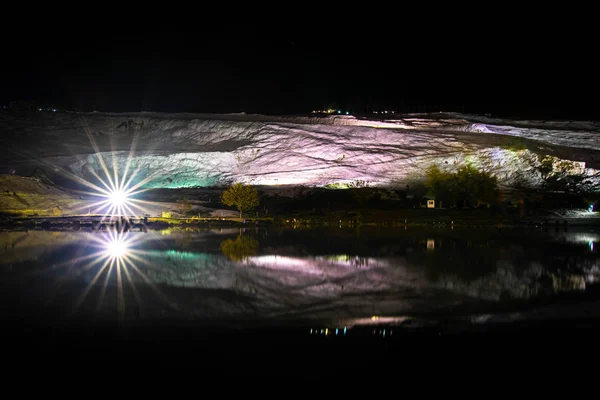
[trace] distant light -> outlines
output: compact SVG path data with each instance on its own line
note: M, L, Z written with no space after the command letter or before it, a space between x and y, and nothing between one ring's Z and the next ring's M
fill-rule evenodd
M349 115L349 113L350 112L346 111L346 115Z
M592 204L588 207L588 211L591 212L593 212L594 208L594 205Z
M122 191L121 190L117 190L110 193L110 198L111 204L117 207L121 206L125 203L127 199L127 195Z

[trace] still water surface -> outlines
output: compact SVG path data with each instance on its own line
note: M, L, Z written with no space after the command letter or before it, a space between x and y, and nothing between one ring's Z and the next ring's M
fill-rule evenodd
M369 228L349 229L253 229L210 229L198 231L166 231L126 232L121 235L105 232L59 232L37 231L0 233L0 282L2 286L3 310L14 317L43 314L57 319L82 318L122 321L185 319L220 324L239 324L245 321L260 321L276 324L296 322L389 319L408 317L483 315L527 309L532 301L558 302L567 294L591 292L600 278L598 244L600 233L594 230L440 229Z

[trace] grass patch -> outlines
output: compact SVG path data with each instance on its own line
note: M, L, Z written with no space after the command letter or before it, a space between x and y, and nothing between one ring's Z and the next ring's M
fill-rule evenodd
M523 138L514 136L504 135L506 136L502 136L499 145L499 147L503 149L517 152L520 151L529 149L527 140Z

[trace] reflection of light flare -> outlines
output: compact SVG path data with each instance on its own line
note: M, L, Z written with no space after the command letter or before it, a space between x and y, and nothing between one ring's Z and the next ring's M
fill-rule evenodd
M142 299L135 283L134 276L140 277L144 283L148 285L161 301L175 310L179 307L166 297L136 264L145 264L149 267L153 266L148 262L147 252L136 248L137 244L150 239L147 235L139 235L114 231L110 231L103 235L94 234L89 236L94 252L85 256L77 258L66 263L57 265L59 268L67 266L66 276L60 277L50 301L57 295L61 287L67 282L82 276L87 271L95 271L93 276L79 297L72 305L71 315L76 314L94 287L99 286L100 288L95 304L96 311L100 311L107 293L107 289L111 280L116 283L117 315L120 320L124 319L126 309L125 294L125 285L133 293L137 307L142 318Z
M120 258L125 256L126 255L127 247L124 241L122 240L116 240L109 242L107 245L107 250L106 250L108 254L111 258Z

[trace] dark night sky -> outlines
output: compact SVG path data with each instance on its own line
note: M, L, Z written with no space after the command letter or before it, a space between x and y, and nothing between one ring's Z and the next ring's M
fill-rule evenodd
M32 33L20 36L4 32L8 63L3 66L0 104L7 104L12 100L31 100L62 108L107 111L226 112L301 113L332 104L358 111L372 108L446 104L465 107L466 111L563 118L598 118L596 92L599 88L595 58L594 32L583 23L576 24L528 16L498 23L490 14L474 18L465 14L442 20L418 15L382 21L370 18L348 20L333 17L297 22L290 18L265 23L250 19L246 22L211 23L209 16L186 31L190 24L146 24L139 26L109 22L102 24L88 21L64 24L58 31L56 25L38 24Z

